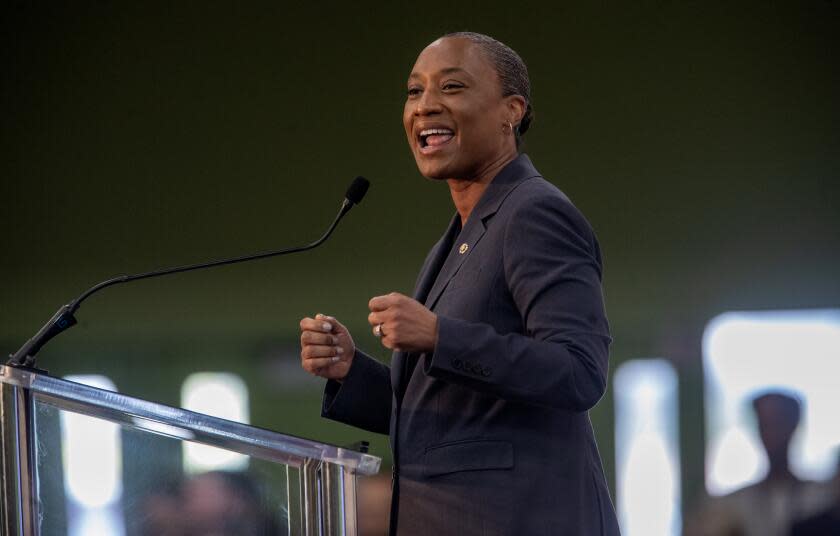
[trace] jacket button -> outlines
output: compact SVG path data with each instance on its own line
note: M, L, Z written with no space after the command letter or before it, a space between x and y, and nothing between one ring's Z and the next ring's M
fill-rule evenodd
M487 377L489 377L492 373L493 370L492 367L484 367L481 372L482 376Z
M455 359L451 360L452 367L456 370L462 370L463 368L463 364L461 360L459 359Z

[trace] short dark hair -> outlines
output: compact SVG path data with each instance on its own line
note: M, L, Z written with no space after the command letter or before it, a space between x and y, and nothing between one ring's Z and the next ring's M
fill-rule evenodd
M518 95L522 96L526 102L526 110L519 124L514 127L514 131L517 147L521 146L521 138L529 128L534 116L530 93L530 81L526 65L518 53L503 43L487 35L474 32L462 31L445 34L442 38L464 38L477 45L493 64L500 80L503 96Z

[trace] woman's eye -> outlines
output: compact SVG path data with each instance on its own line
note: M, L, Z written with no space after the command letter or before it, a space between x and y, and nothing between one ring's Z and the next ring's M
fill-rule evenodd
M462 84L454 83L450 82L443 85L442 89L446 91L461 89L464 87Z
M407 90L407 95L410 97L418 96L421 92L421 88L412 87Z

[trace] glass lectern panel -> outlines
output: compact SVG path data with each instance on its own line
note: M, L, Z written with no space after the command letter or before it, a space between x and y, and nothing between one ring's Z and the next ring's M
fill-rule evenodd
M0 365L0 536L79 535L131 536L136 535L241 535L286 534L356 536L356 476L377 474L382 460L365 452L317 442L156 403L52 377L30 369Z
M200 444L173 437L179 431L161 426L161 435L85 415L60 409L36 396L34 400L38 520L41 534L76 536L101 535L149 536L206 534L221 535L271 535L300 533L299 471L282 464L276 464L227 450ZM185 470L184 458L186 449L192 449L194 456L207 464ZM207 469L220 461L225 469Z

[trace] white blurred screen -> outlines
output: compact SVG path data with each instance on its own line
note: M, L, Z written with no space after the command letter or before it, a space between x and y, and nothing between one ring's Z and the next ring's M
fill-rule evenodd
M622 532L626 536L670 536L678 534L681 522L680 503L680 474L677 411L677 375L671 364L662 359L641 359L624 362L617 370L614 377L614 391L616 420L617 511Z
M831 477L836 467L837 448L840 444L840 420L837 416L840 398L840 310L803 310L797 311L733 312L722 314L709 323L704 333L703 348L705 383L707 440L706 459L706 486L709 493L715 495L725 494L762 479L768 464L757 433L751 403L752 399L761 392L776 388L797 393L803 399L802 420L791 445L791 469L802 479L823 480Z
M246 424L249 423L248 389L244 381L237 375L230 373L221 373L201 372L192 374L186 379L182 387L181 399L183 408L196 412ZM248 457L242 454L197 443L183 442L184 467L187 473L192 474L215 470L242 470L248 467Z

